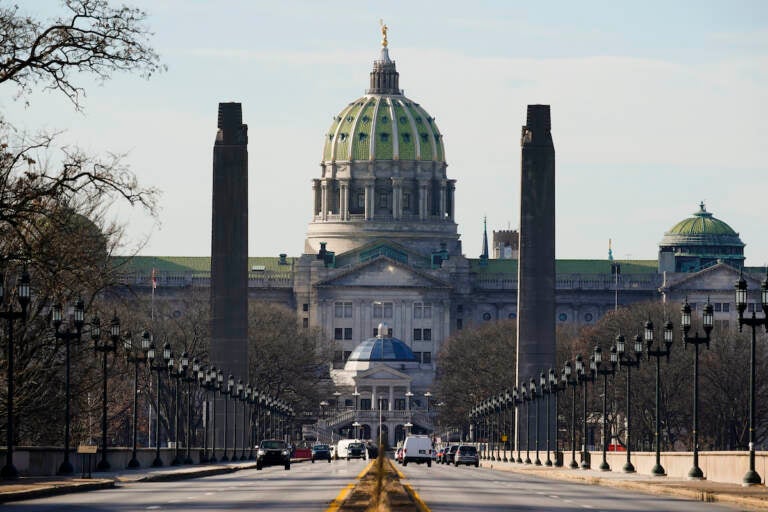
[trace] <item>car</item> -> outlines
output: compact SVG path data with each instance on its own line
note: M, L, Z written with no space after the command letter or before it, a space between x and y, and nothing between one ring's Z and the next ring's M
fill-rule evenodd
M454 462L454 456L459 445L453 445L449 447L448 447L444 453L443 459L442 462L444 464L450 464Z
M260 442L257 452L256 469L260 470L267 466L283 465L286 470L290 470L291 456L291 447L284 441L276 439L265 439Z
M477 450L475 446L467 445L459 445L454 455L454 465L457 467L463 464L468 465L474 465L475 467L479 467L479 458Z
M332 458L331 451L330 447L326 444L317 444L312 446L311 453L311 462L313 463L317 460L326 460L330 463Z
M339 459L345 459L349 460L352 458L365 458L365 446L362 440L358 439L342 439L337 442L336 447L336 457ZM350 453L350 448L354 445L356 447L354 455ZM361 452L357 451L359 447L362 447ZM359 454L362 453L362 456Z
M407 466L408 462L413 462L421 464L426 463L427 467L431 467L433 452L432 440L427 435L412 435L405 438L403 445L403 466Z
M365 445L361 442L356 443L350 443L347 448L347 455L346 459L348 460L356 458L359 459L366 459L366 449Z

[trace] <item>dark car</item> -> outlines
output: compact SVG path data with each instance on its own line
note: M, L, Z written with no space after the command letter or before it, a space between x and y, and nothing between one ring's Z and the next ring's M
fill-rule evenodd
M366 449L364 443L351 443L348 447L348 453L347 460L354 458L365 459L366 455Z
M284 465L285 470L290 470L291 447L285 442L281 440L267 439L269 440L262 440L257 451L256 469L261 470L264 466Z
M311 460L313 464L317 460L327 460L330 464L331 460L331 451L329 446L325 444L317 444L312 447L311 452Z
M443 464L452 464L454 461L454 457L458 448L458 445L453 445L448 447L444 453L442 461Z
M469 465L474 465L475 467L479 467L479 457L476 449L474 446L466 445L461 445L455 453L454 456L454 465L457 467L462 464Z

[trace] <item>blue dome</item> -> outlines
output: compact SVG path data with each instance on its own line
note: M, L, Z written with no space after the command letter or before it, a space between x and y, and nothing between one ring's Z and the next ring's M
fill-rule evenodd
M352 352L348 360L353 361L383 361L414 362L417 360L410 348L401 340L394 338L380 338L376 337L362 341Z

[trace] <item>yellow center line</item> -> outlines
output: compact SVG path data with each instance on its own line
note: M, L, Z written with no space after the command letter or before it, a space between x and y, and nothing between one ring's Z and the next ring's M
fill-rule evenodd
M331 503L325 512L337 512L340 508L347 496L357 483L370 469L374 462L375 461L371 460L360 473L356 476L354 481L350 483L345 486Z
M406 478L404 474L390 461L390 464L397 474L400 479L401 479L401 483L408 493L409 493L419 509L420 512L431 512L430 508L427 505L412 486L404 481Z

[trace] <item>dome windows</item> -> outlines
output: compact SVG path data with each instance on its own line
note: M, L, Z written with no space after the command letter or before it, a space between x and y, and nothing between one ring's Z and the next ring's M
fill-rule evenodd
M389 133L384 132L380 134L380 140L383 142L388 142L389 140Z
M385 114L384 116L381 116L381 120L382 124L387 124L388 120L388 118Z
M363 142L367 140L368 136L366 133L359 133L358 136L358 140L361 142Z
M425 133L420 133L421 140L425 143L428 142L428 135Z
M346 120L349 124L350 123L352 122L354 118L350 115L349 114L346 118Z
M399 122L402 124L406 124L407 120L405 116L400 116L399 118Z
M368 124L370 122L370 118L366 115L365 114L362 118L363 125L364 124Z
M411 137L409 133L402 133L402 138L404 142L408 143L411 141Z
M341 141L345 141L347 139L348 135L347 133L343 133L343 132L339 134L339 138Z
M415 120L417 124L422 124L422 118L420 116L416 116L418 117L415 117Z

